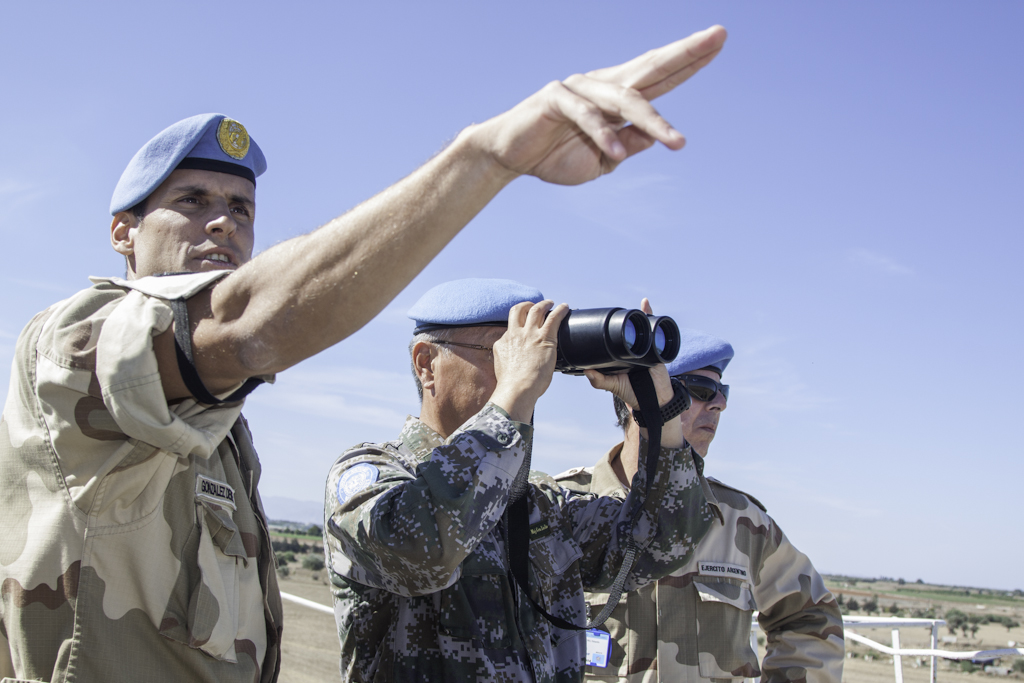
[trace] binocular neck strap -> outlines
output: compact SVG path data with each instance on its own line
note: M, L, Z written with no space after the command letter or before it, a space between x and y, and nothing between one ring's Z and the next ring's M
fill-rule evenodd
M257 378L248 378L240 388L224 399L218 399L210 392L202 381L195 366L191 341L191 332L186 299L179 298L167 301L171 308L174 316L174 341L178 368L184 383L194 399L201 404L216 405L239 401L243 399L265 380Z
M584 626L579 626L550 614L534 601L529 592L529 496L523 495L511 502L506 509L507 549L511 578L537 611L556 627L561 629L581 631L598 627L606 621L620 600L626 580L633 566L638 549L633 538L633 530L635 522L639 516L656 472L662 429L662 417L655 387L648 368L640 367L630 371L629 378L641 412L648 427L647 452L641 454L640 462L646 463L646 478L643 494L631 497L633 508L625 531L622 563L611 587L608 602L597 617ZM633 491L639 493L634 486Z

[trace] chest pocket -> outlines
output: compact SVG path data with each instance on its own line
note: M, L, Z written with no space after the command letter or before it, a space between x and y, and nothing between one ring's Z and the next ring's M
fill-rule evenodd
M556 532L542 538L531 541L529 548L530 562L536 577L531 577L530 588L532 598L551 612L554 607L550 602L557 584L565 573L582 555L582 551L572 538L562 539Z
M513 598L503 565L496 559L496 551L491 547L483 547L472 554L462 563L460 580L441 592L439 605L438 626L441 635L457 639L474 641L475 646L489 648L512 648L515 627Z
M586 611L577 571L573 577L567 574L582 555L582 551L571 538L562 538L556 532L542 538L531 541L529 548L531 572L529 590L533 600L551 614L581 625L585 621ZM549 629L552 646L558 646L564 639L576 637L579 632L556 630L543 620L544 628Z
M756 608L750 588L746 582L723 579L705 579L692 582L697 591L697 634L699 669L702 677L723 679L754 677L760 676L756 653L750 648L750 631L753 612Z
M196 497L195 502L195 528L182 551L182 565L189 570L182 573L174 592L179 597L169 604L160 628L161 635L201 650L218 659L237 663L235 643L239 629L239 607L240 573L249 561L240 532L233 519L231 508Z

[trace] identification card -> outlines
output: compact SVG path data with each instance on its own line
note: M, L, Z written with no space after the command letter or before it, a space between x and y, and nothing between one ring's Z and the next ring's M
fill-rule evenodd
M598 667L607 667L611 648L611 641L609 633L595 629L589 629L586 633L586 665Z

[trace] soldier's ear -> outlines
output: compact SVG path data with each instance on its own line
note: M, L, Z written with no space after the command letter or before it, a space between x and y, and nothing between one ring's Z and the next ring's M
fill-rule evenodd
M110 230L110 236L111 244L114 250L125 257L126 265L126 272L125 277L130 279L135 271L134 240L141 220L131 211L123 211L114 215Z
M127 257L131 256L134 252L134 242L135 232L139 222L136 216L131 211L122 211L114 215L110 230L110 236L111 244L115 251Z
M424 393L432 393L435 384L434 367L434 359L433 346L427 342L419 341L413 345L411 356L413 368L422 386Z

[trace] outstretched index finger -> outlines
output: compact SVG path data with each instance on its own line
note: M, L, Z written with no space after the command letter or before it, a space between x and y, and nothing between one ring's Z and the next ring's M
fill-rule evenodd
M685 81L711 61L721 51L727 36L724 26L716 25L675 42L648 52L620 65L589 72L588 76L636 89L648 100L652 100L670 91Z

